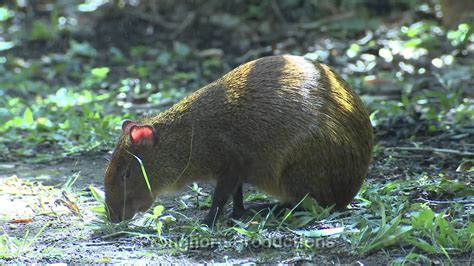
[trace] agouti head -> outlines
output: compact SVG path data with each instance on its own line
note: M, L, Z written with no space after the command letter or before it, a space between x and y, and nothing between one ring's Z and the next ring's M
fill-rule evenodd
M122 124L122 135L107 167L105 175L105 187L107 211L109 219L114 222L118 222L130 219L138 212L146 211L152 204L155 199L153 191L149 189L140 165L140 157L155 143L155 129L150 125L142 125L126 119Z

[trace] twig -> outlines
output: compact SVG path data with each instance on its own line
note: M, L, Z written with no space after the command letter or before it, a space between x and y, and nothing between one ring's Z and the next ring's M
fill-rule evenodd
M172 35L173 38L175 38L181 33L194 22L196 17L197 17L195 12L190 12L183 21L177 28Z
M161 26L166 29L173 30L179 27L180 25L181 24L166 21L162 16L155 14L150 14L135 10L130 10L128 13L133 16L137 17L150 23L152 23Z
M253 49L251 49L246 53L240 57L238 57L235 61L239 63L242 63L247 61L253 58L256 58L260 56L265 53L268 53L272 51L272 47L270 46L264 46L264 47Z
M123 231L118 231L120 232L116 232L102 236L98 236L94 238L91 239L101 238L99 239L104 239L116 237L129 234L131 232Z
M421 159L426 157L422 155L406 155L396 154L398 155L393 155L393 157L398 158L413 159Z
M350 11L350 12L340 14L321 19L316 21L305 23L298 24L297 26L302 29L309 29L309 30L318 28L323 25L327 24L340 20L350 18L356 15L354 11Z
M271 4L272 6L272 8L274 12L277 17L281 22L285 23L287 22L282 13L277 2L274 0L273 0Z
M436 204L454 204L452 203L474 204L474 200L463 200L445 201L440 201L430 200L419 197L418 199L425 202Z
M127 244L130 242L126 241L111 241L107 242L99 242L95 243L93 242L87 243L84 244L87 246L109 246L115 244Z
M155 104L148 104L150 103L144 104L135 104L130 107L130 110L137 111L150 110L154 110L158 109L167 108L174 104L175 103L173 100L169 99L165 100L164 100L159 103Z
M461 156L474 157L474 153L472 152L465 152L456 150L448 149L443 149L427 147L426 148L408 147L388 147L387 149L393 150L404 151L415 151L428 152L441 153L457 155Z

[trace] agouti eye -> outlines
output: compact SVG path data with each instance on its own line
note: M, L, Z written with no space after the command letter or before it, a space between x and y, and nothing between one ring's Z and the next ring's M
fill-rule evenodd
M124 181L125 180L129 178L130 176L130 171L128 168L127 170L123 176Z

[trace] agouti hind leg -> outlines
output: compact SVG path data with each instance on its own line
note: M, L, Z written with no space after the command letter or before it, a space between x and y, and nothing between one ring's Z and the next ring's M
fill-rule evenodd
M239 179L231 176L230 178L228 177L219 178L216 185L213 196L212 201L211 207L208 213L202 222L202 223L207 225L212 228L219 217L223 210L225 205L228 200L230 195L234 193L238 189L239 183Z
M241 184L240 183L235 191L234 190L233 197L233 203L232 218L237 219L242 217L245 213L245 209L243 201L243 185Z

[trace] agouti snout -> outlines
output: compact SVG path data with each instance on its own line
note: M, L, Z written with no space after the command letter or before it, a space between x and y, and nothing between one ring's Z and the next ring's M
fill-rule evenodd
M367 173L373 142L372 129L366 109L360 99L341 77L327 66L298 56L287 55L266 57L241 65L214 82L200 89L159 115L137 121L125 121L122 126L122 134L105 173L105 190L109 219L114 222L132 218L137 212L146 211L160 193L179 190L191 182L212 181L216 184L211 207L203 222L212 226L232 194L233 214L243 211L242 184L247 183L253 185L278 199L282 203L296 203L308 194L324 206L334 205L339 209L349 204L359 190ZM141 160L149 178L149 187L144 177L136 155Z

